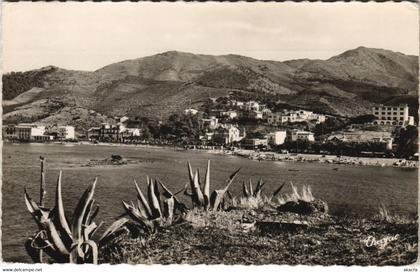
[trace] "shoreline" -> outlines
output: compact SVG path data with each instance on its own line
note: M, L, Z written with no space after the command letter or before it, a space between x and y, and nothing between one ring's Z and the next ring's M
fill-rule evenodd
M140 144L110 143L92 143L87 141L75 142L77 143L68 142L32 143L24 143L22 144L41 145L46 145L51 144L55 145L72 146L83 145L98 146L121 147L132 147L148 149L164 149L177 151L194 152L201 152L219 155L232 155L259 161L299 162L320 163L349 165L362 166L393 167L413 169L418 169L419 165L419 161L410 161L405 159L393 158L360 157L344 156L316 154L295 153L283 154L267 151L260 151L240 149L238 150L232 151L224 149L187 149L177 146L162 145ZM8 142L14 145L23 143L12 143Z

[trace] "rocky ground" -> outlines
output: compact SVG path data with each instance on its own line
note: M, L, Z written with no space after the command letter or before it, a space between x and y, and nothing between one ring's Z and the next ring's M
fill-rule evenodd
M214 212L191 211L182 222L161 230L147 238L123 239L105 248L101 254L101 262L143 264L241 264L248 265L281 264L294 265L299 264L314 265L406 265L415 262L417 258L418 225L416 221L394 217L366 219L348 218L329 216L321 201L317 208L306 213L297 206L301 210L287 211L283 208L264 207L255 209L232 208L228 211Z

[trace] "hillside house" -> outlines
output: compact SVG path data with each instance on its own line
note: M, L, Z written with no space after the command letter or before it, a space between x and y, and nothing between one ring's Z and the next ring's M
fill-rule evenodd
M228 110L230 111L224 111L222 114L222 116L227 117L227 118L232 120L233 119L239 118L238 117L238 112L233 110Z
M189 109L185 109L184 112L185 115L196 115L198 112L198 110L191 108L187 108Z
M244 109L250 111L260 111L260 104L258 102L254 101L249 101L244 104Z
M271 145L280 145L284 144L285 141L287 137L287 135L286 131L274 131L276 132L272 132L268 134L267 135L268 143Z
M281 112L269 113L267 115L266 121L268 125L277 126L283 125L287 123L303 122L305 121L314 122L318 124L325 122L326 118L326 116L321 114L317 114L310 111L302 110L296 110L289 111L285 110Z
M202 118L200 121L201 127L207 129L213 130L217 128L219 123L217 118L213 116L209 118Z
M246 135L245 134L245 130L242 134L239 129L239 128L234 125L230 124L223 124L225 125L220 125L214 132L214 141L221 144L230 144L241 141Z
M290 135L290 139L292 142L297 141L305 141L314 142L315 140L314 133L307 131L296 130L292 130Z
M57 135L57 139L64 140L73 140L76 138L75 133L75 128L72 126L58 126L56 127Z
M113 125L107 123L103 123L100 127L95 127L88 130L88 139L92 141L95 140L107 142L123 142L133 137L140 136L141 132L139 128L128 128L121 124Z
M263 113L259 111L247 110L243 110L245 111L241 111L240 116L243 118L252 119L256 120L263 119Z
M241 142L241 147L245 148L246 149L251 149L262 148L267 147L268 143L268 140L266 139L250 138L252 139L243 139Z
M414 125L414 117L409 115L409 108L407 104L399 104L401 105L387 106L383 106L383 105L372 107L372 114L377 118L373 122L373 124L378 125L397 126L401 126Z

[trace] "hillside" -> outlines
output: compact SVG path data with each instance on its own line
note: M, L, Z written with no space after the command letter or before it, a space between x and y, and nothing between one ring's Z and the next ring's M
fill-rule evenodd
M163 119L190 106L198 107L210 97L226 96L232 91L238 91L257 97L261 95L272 97L276 101L313 110L345 116L351 116L368 113L371 106L382 103L394 103L398 101L409 101L411 105L417 106L418 66L418 58L387 50L360 47L325 60L300 59L282 62L262 60L236 55L212 56L171 51L147 57L114 63L92 72L66 70L51 66L27 72L10 73L3 76L4 120L9 123L17 120L47 122L58 121L78 126L79 130L85 129L85 125L103 121L100 117L96 122L87 114L80 114L82 119L77 122L71 118L62 118L64 112L87 112L94 110L105 118L118 115L141 116Z

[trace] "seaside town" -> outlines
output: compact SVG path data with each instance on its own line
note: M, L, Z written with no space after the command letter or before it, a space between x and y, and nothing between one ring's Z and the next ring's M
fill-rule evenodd
M57 268L56 264L82 264L75 270L101 271L106 263L110 269L124 263L124 270L138 270L138 265L212 265L238 265L251 270L260 265L270 265L269 270L309 267L332 266L332 270L359 267L392 268L412 272L418 260L419 230L419 114L419 74L418 7L409 3L318 3L262 2L214 3L115 3L111 5L74 3L63 5L31 3L27 4L4 3L2 17L4 47L2 51L2 249L3 271L37 271Z
M22 142L71 142L86 141L97 144L102 143L143 144L180 146L186 149L220 150L226 153L247 154L252 158L264 159L264 155L252 156L256 153L242 152L240 150L273 151L280 154L299 153L363 157L418 159L417 144L407 147L410 134L417 133L414 117L409 115L409 106L405 104L387 106L381 105L373 107L371 114L350 118L344 118L301 109L282 108L277 104L269 106L256 100L243 101L223 97L216 99L209 98L209 101L199 108L186 108L182 114L172 114L167 122L156 122L146 118L114 117L115 123L103 123L97 127L92 127L85 131L77 132L75 127L59 124L51 126L35 123L24 123L3 126L3 139L7 141Z

